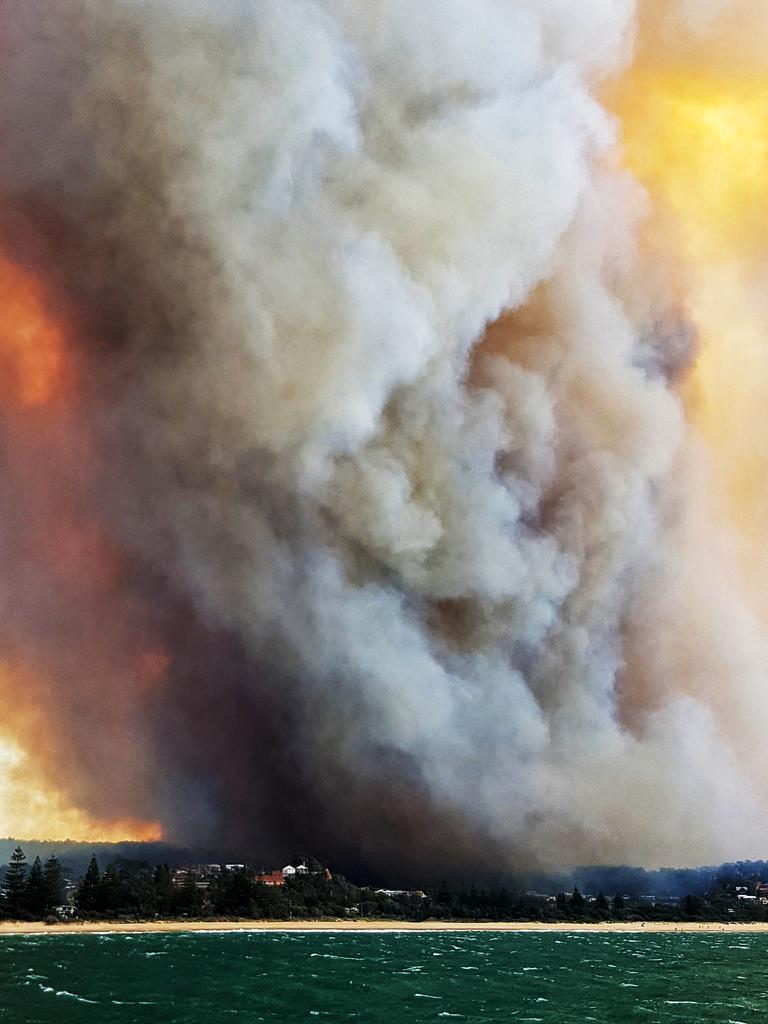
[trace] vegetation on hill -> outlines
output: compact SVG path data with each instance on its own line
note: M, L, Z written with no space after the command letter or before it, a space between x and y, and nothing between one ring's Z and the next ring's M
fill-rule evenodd
M165 863L153 866L146 861L119 859L101 869L95 855L78 880L69 878L54 855L43 864L38 856L30 866L21 847L15 848L5 869L0 898L0 916L9 919L34 920L66 916L95 920L172 918L187 919L243 918L277 920L337 918L424 921L643 921L667 920L768 921L768 900L763 904L759 877L746 880L740 872L717 878L705 894L689 893L680 899L631 894L584 894L577 888L554 896L516 892L506 887L457 887L446 884L420 891L386 890L352 884L342 876L333 877L314 861L307 873L288 877L282 885L268 885L249 868L195 869L173 873Z

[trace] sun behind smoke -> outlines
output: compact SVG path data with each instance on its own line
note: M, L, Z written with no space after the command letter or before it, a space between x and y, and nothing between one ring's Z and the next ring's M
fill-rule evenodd
M763 439L768 422L768 361L766 357L768 310L763 294L768 275L764 241L768 218L768 80L756 77L728 77L699 69L672 71L640 67L625 79L617 106L623 121L627 163L650 191L657 212L647 232L652 246L677 253L680 299L700 331L701 351L685 389L685 398L693 420L708 446L723 514L739 527L751 560L768 523L768 503L763 482L768 471L768 446Z

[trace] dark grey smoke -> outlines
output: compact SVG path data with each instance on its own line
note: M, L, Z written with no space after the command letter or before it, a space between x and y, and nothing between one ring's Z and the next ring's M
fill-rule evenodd
M5 253L47 281L48 302L66 318L77 387L55 425L7 413L0 507L5 552L2 643L8 658L34 658L48 682L35 692L52 733L50 757L89 812L160 819L175 842L249 848L268 858L299 846L336 862L403 869L622 860L683 862L752 850L766 837L750 772L735 762L732 735L696 681L645 666L660 592L670 601L669 622L685 621L688 605L668 582L677 577L684 425L673 381L688 360L690 336L665 309L642 310L631 250L635 187L603 161L616 129L591 96L598 82L627 56L632 4L512 2L308 0L72 0L56 11L42 0L0 0L0 237ZM52 579L46 539L63 509L73 522L92 524L117 567L106 582L93 582L103 553L74 578ZM157 650L170 659L159 680L136 682L137 664ZM725 682L739 707L749 700L738 679ZM30 521L40 530L40 546L24 547Z

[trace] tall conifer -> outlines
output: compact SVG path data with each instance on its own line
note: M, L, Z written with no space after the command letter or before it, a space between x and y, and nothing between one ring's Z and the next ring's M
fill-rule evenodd
M26 914L36 919L41 919L46 915L48 900L47 901L48 892L41 862L39 856L34 861L25 882L23 897L23 909Z
M4 915L12 919L17 919L21 917L24 911L25 880L26 874L26 857L21 847L17 846L11 856L9 866L5 869L4 890L2 904Z
M86 872L78 887L76 895L76 906L79 911L86 914L91 913L97 909L100 889L100 874L96 857L92 856Z
M64 881L61 865L54 854L46 862L43 870L46 886L46 895L47 899L46 910L49 912L53 912L64 903Z

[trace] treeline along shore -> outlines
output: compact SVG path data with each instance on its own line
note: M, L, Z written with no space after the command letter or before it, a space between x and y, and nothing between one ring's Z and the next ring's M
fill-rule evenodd
M552 927L584 924L630 926L634 925L728 923L768 925L768 886L759 878L719 877L707 892L674 899L627 893L584 893L577 889L556 893L519 892L505 886L478 887L443 884L422 889L386 889L354 884L311 858L303 856L283 869L267 871L244 864L192 866L172 871L167 865L119 858L101 866L94 855L82 876L75 876L53 855L43 863L38 856L29 864L22 848L17 846L3 872L0 893L0 919L7 922L136 922L167 921L212 923L226 921L280 922L312 922L446 924L530 923Z

